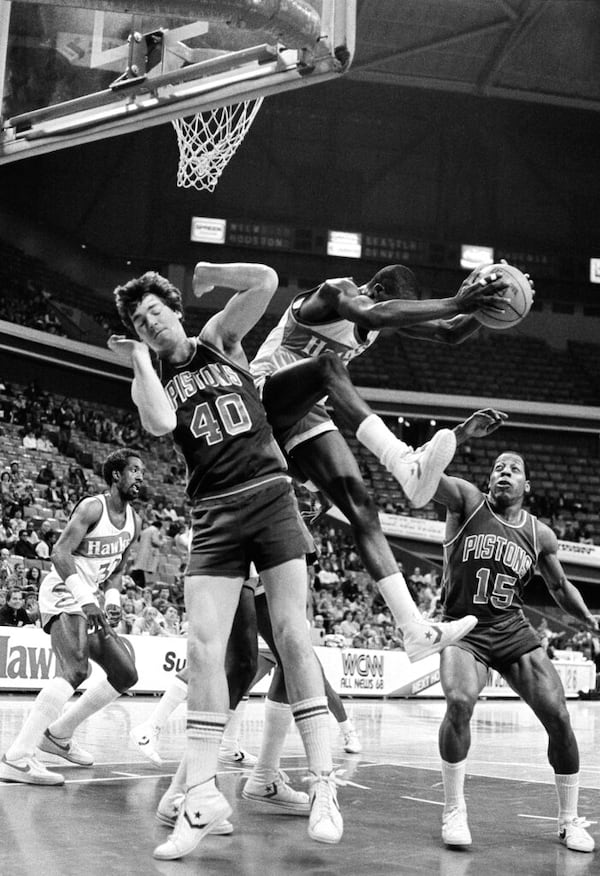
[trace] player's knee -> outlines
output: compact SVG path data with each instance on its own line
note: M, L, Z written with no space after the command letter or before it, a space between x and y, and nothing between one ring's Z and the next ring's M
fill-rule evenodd
M446 693L447 711L447 718L454 724L464 724L469 722L473 713L475 700L463 691L457 690L453 690Z
M326 386L330 386L339 381L348 379L346 367L341 360L336 354L329 352L325 352L316 358L323 382Z
M136 684L138 680L138 674L134 665L120 668L119 671L111 673L111 675L106 677L110 684L120 693L124 693Z
M89 672L89 663L87 659L83 658L84 659L74 661L64 668L63 672L63 676L68 683L76 690L87 679Z

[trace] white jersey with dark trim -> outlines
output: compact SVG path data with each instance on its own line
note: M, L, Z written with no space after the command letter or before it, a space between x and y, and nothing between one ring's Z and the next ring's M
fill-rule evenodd
M97 595L101 586L115 571L121 562L124 552L135 537L136 527L134 511L131 506L127 505L124 526L116 526L111 520L107 505L108 494L100 494L93 497L102 503L102 510L98 521L84 537L72 555L78 575ZM53 565L40 586L40 602L44 591L47 595L61 584L65 590L63 580Z
M379 336L380 331L370 331L362 338L359 333L359 327L349 320L338 318L314 325L303 322L299 314L302 303L317 290L313 289L299 294L283 314L278 324L269 334L257 352L251 364L250 369L257 383L286 366L300 360L330 353L337 355L346 364L369 348Z

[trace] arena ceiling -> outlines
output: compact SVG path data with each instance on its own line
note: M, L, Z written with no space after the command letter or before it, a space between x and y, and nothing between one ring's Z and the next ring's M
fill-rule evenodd
M600 110L600 3L589 0L358 0L356 56L348 76L356 80L550 104L590 110Z

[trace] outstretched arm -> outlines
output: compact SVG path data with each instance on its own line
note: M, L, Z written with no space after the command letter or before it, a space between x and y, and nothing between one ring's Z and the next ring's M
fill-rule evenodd
M568 579L558 558L558 541L556 535L547 525L537 521L537 530L541 550L538 560L538 567L552 596L560 607L569 614L580 621L589 629L597 631L599 627L598 623L586 605L579 591Z
M505 281L499 278L492 279L492 275L486 279L466 279L454 297L421 301L398 299L376 302L366 295L359 294L355 284L347 280L330 280L321 287L319 293L341 317L371 330L388 328L403 329L432 320L450 320L461 314L469 314L482 307L502 309L502 294L507 287Z
M212 343L231 356L240 352L240 342L261 318L278 287L278 275L273 269L264 264L242 263L214 264L199 261L194 270L193 289L196 297L200 297L217 286L234 289L235 293L221 311L208 320L201 332L201 338Z

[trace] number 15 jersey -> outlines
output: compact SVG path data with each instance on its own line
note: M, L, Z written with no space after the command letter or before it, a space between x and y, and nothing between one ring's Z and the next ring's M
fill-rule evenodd
M471 613L478 618L478 626L492 624L514 612L522 611L524 588L533 576L538 556L536 518L524 510L519 524L509 524L494 512L487 499L485 497L452 539L444 543L444 570L442 582L442 598L446 617L457 618Z
M196 339L194 352L187 362L176 364L161 361L161 381L177 416L177 424L172 436L184 455L188 472L187 491L191 499L207 499L228 496L280 479L288 479L284 457L275 441L251 373L236 364L210 343Z

